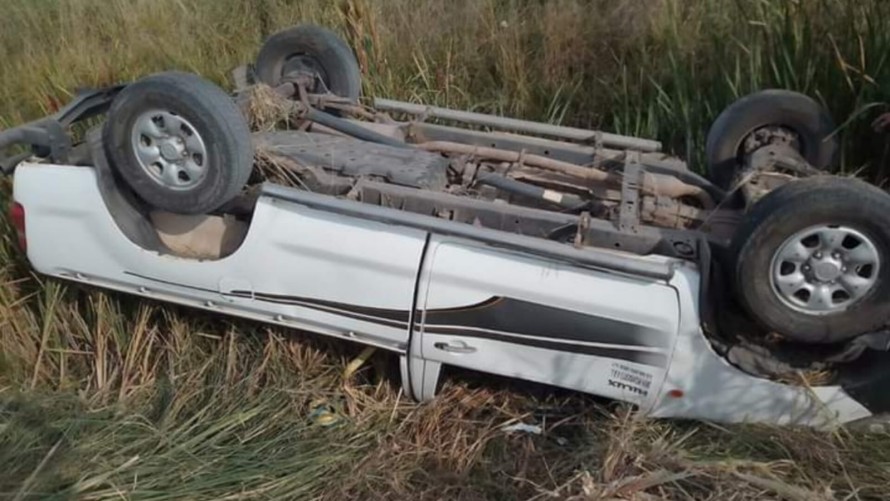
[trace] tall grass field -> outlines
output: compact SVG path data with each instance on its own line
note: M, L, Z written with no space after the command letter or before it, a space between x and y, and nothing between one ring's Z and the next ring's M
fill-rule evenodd
M574 499L845 500L890 498L890 435L643 420L629 409L569 392L453 370L436 402L417 406L400 393L395 359L355 345L59 283L31 273L6 219L0 223L0 499ZM890 2L877 0L35 0L0 0L0 129L51 113L83 87L105 85L172 68L200 73L227 87L230 69L253 59L263 39L279 28L310 21L336 29L354 47L363 71L365 96L383 96L656 138L699 170L707 127L724 106L748 92L774 86L801 91L823 103L835 117L842 146L838 169L887 185L889 139L871 130L870 123L890 101ZM542 433L507 432L505 426L521 423L539 426ZM3 180L2 197L8 199L10 183Z

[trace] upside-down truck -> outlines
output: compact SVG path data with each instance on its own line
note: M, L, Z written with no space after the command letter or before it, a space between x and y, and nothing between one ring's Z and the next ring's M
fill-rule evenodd
M354 341L398 353L404 392L420 401L435 397L443 366L455 366L563 387L628 402L649 416L813 425L878 422L890 409L887 321L890 315L890 196L864 181L829 174L837 147L832 120L818 103L803 95L783 90L763 91L740 99L720 115L709 131L703 176L664 152L658 141L398 101L360 98L361 74L350 47L329 30L304 24L278 33L266 40L255 62L238 70L233 94L195 75L170 71L129 83L82 93L54 115L0 133L3 172L14 176L11 218L34 270L59 279ZM246 115L258 105L258 96L276 105L278 126L251 133Z

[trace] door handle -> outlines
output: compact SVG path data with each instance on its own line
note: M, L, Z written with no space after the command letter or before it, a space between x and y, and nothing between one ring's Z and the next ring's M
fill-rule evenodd
M473 353L477 351L475 347L470 346L465 343L461 341L455 341L451 343L441 342L434 343L434 348L451 353L460 354L466 354Z

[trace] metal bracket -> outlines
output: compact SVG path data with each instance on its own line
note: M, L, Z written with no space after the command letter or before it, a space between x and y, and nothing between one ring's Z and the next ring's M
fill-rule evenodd
M634 151L628 151L625 157L621 190L621 202L619 210L618 223L619 232L638 233L640 224L640 217L639 196L641 180L644 171L640 162L639 153Z
M587 244L586 237L589 231L591 218L589 211L583 211L580 215L573 243L576 248L582 248Z

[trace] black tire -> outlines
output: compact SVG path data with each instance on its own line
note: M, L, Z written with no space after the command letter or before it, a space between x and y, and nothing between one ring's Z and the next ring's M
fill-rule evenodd
M772 89L751 94L738 100L723 111L710 128L706 143L706 159L708 176L717 185L725 190L730 189L740 165L740 151L743 141L755 130L768 126L778 126L789 129L798 134L800 142L800 151L809 164L819 169L826 169L834 163L838 145L836 139L825 140L834 131L835 126L830 116L819 103L805 95L787 90Z
M766 195L753 206L736 232L732 246L734 258L733 273L737 298L753 318L767 328L793 340L808 343L831 343L838 342L884 327L890 319L890 205L890 196L874 186L855 179L830 176L818 176L788 183ZM866 294L842 310L818 314L794 309L781 298L770 277L773 272L773 258L786 240L798 233L819 225L851 228L866 236L874 245L880 260L873 276L876 280Z
M307 59L308 63L318 74L323 84L311 91L321 93L326 89L338 96L357 102L361 91L361 72L355 56L348 44L335 33L323 27L312 25L300 25L275 33L267 39L260 50L255 63L256 75L261 82L274 87L280 84L289 61L302 57Z
M103 132L104 146L112 166L137 195L154 208L182 214L206 213L218 208L235 197L245 185L252 171L253 155L250 132L244 117L231 97L216 85L194 74L178 72L166 72L144 78L126 87L115 99L109 111ZM191 132L203 141L204 154L193 156L197 165L200 160L200 173L187 187L171 189L144 167L137 156L134 132L137 120L156 110L168 112L185 120L183 130Z

